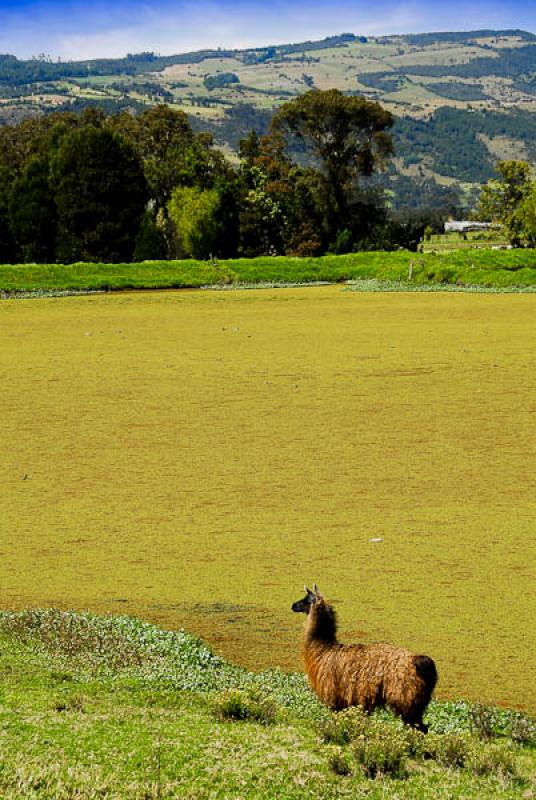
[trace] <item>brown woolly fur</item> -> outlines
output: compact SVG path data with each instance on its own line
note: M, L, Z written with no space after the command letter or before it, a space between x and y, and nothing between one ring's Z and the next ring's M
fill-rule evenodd
M405 649L385 644L368 644L343 645L337 642L335 612L319 592L315 584L314 592L307 590L306 598L293 604L292 610L306 612L306 619L303 652L305 668L310 684L321 700L334 710L340 710L358 704L368 713L377 707L387 706L400 716L404 722L426 732L422 718L437 681L437 673L433 659L423 655L416 655Z

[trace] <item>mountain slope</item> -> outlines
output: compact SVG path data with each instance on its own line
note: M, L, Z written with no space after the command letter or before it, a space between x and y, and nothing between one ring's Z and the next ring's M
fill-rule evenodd
M519 30L481 31L391 36L373 38L344 34L316 41L244 50L209 50L171 56L158 56L152 53L129 54L127 58L78 62L20 61L13 56L0 56L0 121L11 121L56 109L78 109L95 104L112 111L126 108L136 112L155 102L166 102L187 112L197 128L210 129L219 144L230 152L237 150L239 140L252 126L263 132L275 107L312 88L336 88L381 102L399 118L394 131L397 156L392 176L402 187L405 181L429 190L448 196L463 183L465 190L490 178L497 158L519 157L536 162L536 35Z

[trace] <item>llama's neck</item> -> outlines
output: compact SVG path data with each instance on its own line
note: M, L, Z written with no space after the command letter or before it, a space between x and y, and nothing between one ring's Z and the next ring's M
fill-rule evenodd
M311 608L307 617L305 629L305 647L314 643L331 644L336 643L336 618L335 613L331 606L322 601L314 604Z

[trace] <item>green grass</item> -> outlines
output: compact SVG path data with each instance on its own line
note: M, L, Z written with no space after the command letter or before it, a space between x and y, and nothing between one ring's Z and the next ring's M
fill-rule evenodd
M408 729L384 711L367 718L357 708L335 716L321 705L307 688L303 676L272 670L257 674L235 667L216 657L202 641L183 632L166 632L136 619L45 611L0 614L0 795L11 800L86 798L259 798L289 800L301 798L513 798L533 796L536 758L534 721L519 713L489 708L474 707L464 702L431 703L427 716L431 733L425 737Z
M453 285L503 288L536 286L536 254L534 250L523 249L510 251L474 250L469 252L457 251L441 254L415 254L404 251L359 253L340 256L331 255L315 258L263 257L252 259L234 259L212 263L194 260L145 262L140 264L104 264L80 263L69 265L0 265L0 292L10 294L20 292L110 290L171 288L196 288L208 285L255 285L265 283L341 282L348 280L411 281L412 285L420 286L435 283Z
M508 248L509 242L507 237L503 231L499 229L489 229L491 230L470 231L463 234L456 232L451 232L439 234L433 234L430 239L424 241L422 247L424 253L452 253L453 251L466 250L485 249L489 250L493 247Z

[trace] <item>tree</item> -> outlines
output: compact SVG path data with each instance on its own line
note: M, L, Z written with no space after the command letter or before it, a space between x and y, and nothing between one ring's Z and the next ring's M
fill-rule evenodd
M240 233L240 254L247 257L254 257L262 255L277 255L283 252L283 228L285 221L282 206L273 192L267 191L267 176L260 166L253 165L247 168L247 173L244 177L245 184L241 200L239 217Z
M478 214L479 218L487 221L498 222L504 227L512 244L518 246L521 242L523 235L523 223L520 213L521 206L526 197L530 194L532 187L530 166L527 162L512 160L498 162L497 167L500 178L489 181L483 188L479 199Z
M10 185L7 179L6 171L0 166L0 263L13 263L16 259L16 251L15 242L11 231L8 208L8 204Z
M312 256L322 252L324 245L322 238L322 213L317 200L322 190L317 170L299 167L291 161L285 150L285 140L278 131L261 138L253 130L248 137L240 142L241 165L239 172L240 216L240 253L249 256L284 253L297 256Z
M50 162L47 156L36 156L27 163L20 177L15 180L12 188L9 205L9 218L11 230L24 262L49 262L54 260L57 220L54 199L49 183Z
M148 109L140 116L135 118L126 113L108 120L108 127L121 133L134 147L143 166L154 216L161 221L160 229L164 232L168 257L175 256L173 237L169 235L168 206L175 187L197 187L201 189L216 189L221 198L226 198L220 205L220 238L217 244L220 251L228 256L236 253L237 227L235 200L234 172L221 152L214 148L212 136L206 132L194 133L186 114L163 104Z
M358 198L359 178L370 176L377 169L383 166L384 161L393 151L392 139L388 131L393 124L393 116L378 104L356 96L347 96L335 89L324 91L314 89L288 103L283 104L273 117L272 130L281 134L287 139L288 144L299 143L305 151L305 156L315 164L321 172L324 188L324 204L327 227L331 238L339 231L352 228L352 218Z
M166 208L173 190L177 186L190 186L197 185L203 188L212 188L219 175L228 169L224 156L213 147L212 135L205 133L194 133L187 116L184 112L170 108L165 103L150 108L137 118L133 118L130 114L123 114L118 117L110 119L109 126L117 131L133 145L142 163L149 190L156 212L162 208Z
M52 160L51 171L58 217L58 236L57 257L64 261L127 261L131 259L135 240L147 198L147 188L140 163L132 147L116 134L108 130L88 126L64 135Z
M133 262L141 262L147 260L156 260L165 259L167 255L167 247L165 238L163 233L156 223L151 211L146 211L142 219L136 239L133 255Z
M168 205L168 214L173 225L177 241L177 253L182 256L204 259L213 254L220 231L219 227L218 214L220 206L220 198L217 191L213 189L201 189L197 187L177 187L173 190L171 199Z
M533 183L530 190L521 202L519 210L519 217L522 235L530 247L536 247L536 183Z
M135 120L129 115L121 115L119 129L132 143L142 163L151 198L154 202L157 210L166 206L170 199L173 188L177 185L190 182L193 160L191 150L196 140L185 112L172 109L166 105L158 105L149 109Z

